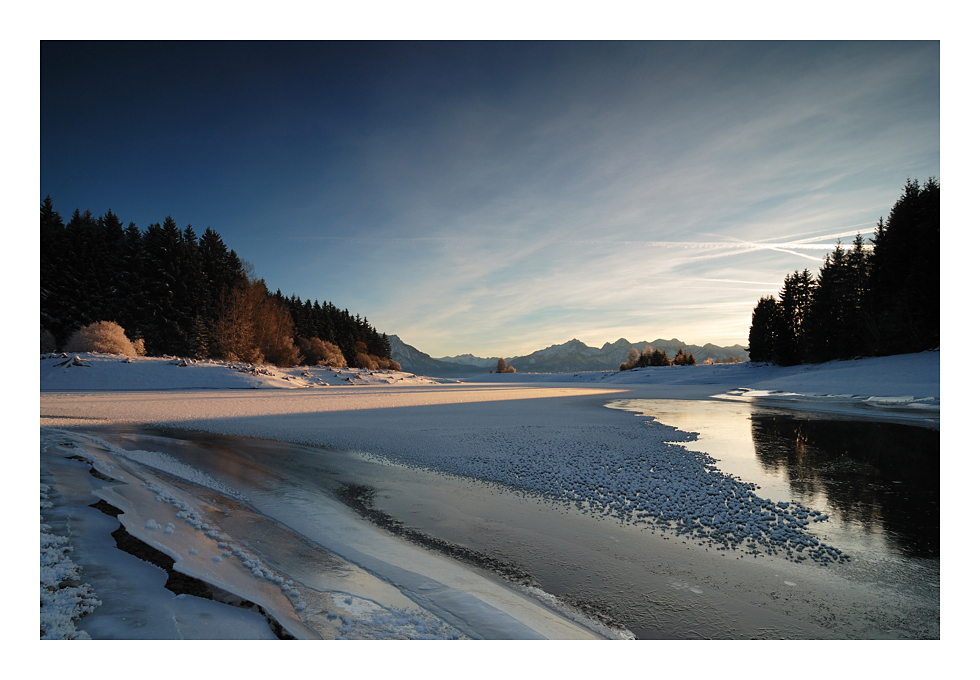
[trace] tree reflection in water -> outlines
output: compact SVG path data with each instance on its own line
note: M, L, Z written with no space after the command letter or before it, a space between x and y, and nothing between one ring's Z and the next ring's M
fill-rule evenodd
M859 525L867 530L880 530L908 557L939 557L939 431L904 425L862 421L811 419L762 412L751 415L751 432L758 459L766 471L784 473L793 492L804 498L825 495L842 522Z

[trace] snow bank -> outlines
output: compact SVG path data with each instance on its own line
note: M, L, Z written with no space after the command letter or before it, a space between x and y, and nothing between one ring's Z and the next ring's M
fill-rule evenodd
M627 371L550 374L519 373L478 375L463 381L468 384L484 383L505 385L559 383L603 384L612 386L677 385L718 385L725 389L751 390L753 397L778 395L859 397L881 405L927 403L938 408L940 352L921 353L786 367L749 363L680 367L651 367ZM318 367L283 368L207 360L201 361L179 358L122 358L118 356L88 353L77 355L42 355L40 362L41 391L105 391L205 389L315 389L336 386L403 386L457 384L462 381L426 377L398 371Z
M766 364L742 363L684 367L651 367L613 372L586 372L571 374L505 374L481 375L466 379L468 383L513 384L579 383L628 388L660 388L658 398L703 398L707 396L744 401L759 401L782 407L856 414L868 417L897 417L938 423L940 408L940 352L930 352L783 367ZM705 387L709 390L669 391L672 387L683 388Z
M452 380L420 377L413 374L399 371L319 367L298 367L285 369L273 366L171 357L141 357L135 358L93 353L42 355L40 361L40 391L166 390L189 389L311 389L335 386L401 385L429 385L456 382Z
M768 364L744 363L681 367L651 367L612 372L587 372L571 374L498 374L468 378L466 383L571 382L599 382L614 385L730 385L757 390L793 392L800 394L842 394L887 397L939 398L940 352L921 353L782 367Z
M41 639L89 639L88 633L76 629L75 622L82 616L93 611L102 604L89 584L79 583L80 569L67 555L74 549L67 537L53 534L42 514L40 528L40 625ZM52 505L49 496L51 489L48 485L40 484L40 510L50 509Z
M890 356L859 360L829 362L823 364L778 368L769 375L758 375L750 384L717 396L726 399L761 402L769 405L825 412L835 412L874 418L892 418L917 422L938 428L940 413L940 352L924 352L919 354Z
M864 397L900 397L918 400L932 399L939 405L940 352L924 352L916 354L901 355L788 367L764 367L771 370L771 375L761 376L744 386L757 390L780 391L822 396L845 395Z

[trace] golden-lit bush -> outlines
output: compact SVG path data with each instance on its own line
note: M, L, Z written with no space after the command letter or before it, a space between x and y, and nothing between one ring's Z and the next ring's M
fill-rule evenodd
M123 328L118 323L107 321L98 321L83 327L74 332L69 338L64 348L65 352L90 352L122 355L136 357L138 353L135 346L127 337Z
M401 370L401 366L398 362L391 359L376 356L369 353L366 343L362 341L358 341L355 345L355 358L353 363L353 367L371 370Z
M301 356L301 363L308 365L331 366L337 368L347 367L347 362L340 348L334 344L315 337L309 338L299 337L297 342Z

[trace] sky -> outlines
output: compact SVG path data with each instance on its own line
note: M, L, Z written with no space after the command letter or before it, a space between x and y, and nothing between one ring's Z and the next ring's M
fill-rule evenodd
M814 274L839 238L847 246L858 232L869 236L900 195L906 179L940 178L940 42L40 42L40 200L49 195L66 220L75 208L101 214L108 210L144 229L168 216L200 233L210 226L276 291L337 304L430 355L516 356L575 338L595 346L624 337L633 342L675 337L689 344L746 345L752 310L761 296L777 294L787 273L808 267Z

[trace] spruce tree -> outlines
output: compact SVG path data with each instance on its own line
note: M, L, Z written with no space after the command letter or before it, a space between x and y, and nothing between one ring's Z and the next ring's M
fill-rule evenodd
M939 260L939 184L931 177L922 187L916 179L907 181L902 195L892 208L887 220L880 224L873 238L874 248L872 279L877 316L882 338L881 348L884 353L911 352L932 348L939 345L939 304L940 283Z
M749 333L749 351L750 361L757 362L774 362L776 358L776 350L780 341L779 337L783 326L782 322L783 316L778 302L771 295L760 299L752 313L752 321Z
M785 278L783 288L780 293L780 302L783 318L783 323L777 348L777 362L783 365L794 365L803 362L808 354L808 345L806 332L814 287L814 281L808 270L804 268L802 272L796 271Z
M65 252L65 228L60 214L54 209L51 197L47 196L42 203L40 211L40 319L41 329L50 332L54 337L54 346L60 346L74 329L66 327L64 320L70 304L65 278L67 259Z
M812 305L806 320L805 334L807 343L805 360L821 362L843 357L855 347L855 320L853 316L851 303L853 292L849 278L845 252L838 240L835 250L826 257L823 265L820 270L813 290Z
M862 235L858 233L855 238L851 249L846 255L845 261L847 268L848 285L851 292L849 301L854 327L852 333L855 355L864 356L872 354L880 344L880 333L878 329L871 286L872 249L868 248Z

